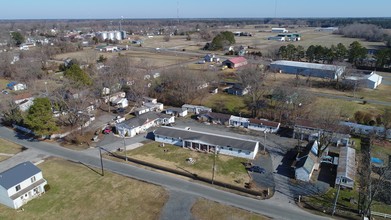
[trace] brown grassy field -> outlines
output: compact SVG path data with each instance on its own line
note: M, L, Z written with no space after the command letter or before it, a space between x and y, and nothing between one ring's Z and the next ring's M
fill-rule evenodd
M163 166L182 171L186 171L203 177L210 178L212 177L212 170L214 155L212 154L207 154L193 151L176 146L166 144L165 147L159 147L160 143L152 142L141 147L127 152L127 155L132 158L138 159ZM249 182L249 176L245 168L241 163L247 161L244 159L221 155L216 156L216 167L215 180L216 180L243 187L245 182ZM197 161L193 164L186 162L186 159L191 157Z
M7 154L16 154L22 151L22 146L15 144L4 139L0 138L0 153ZM2 161L7 159L11 156L1 155L0 156L0 161Z
M198 199L193 206L191 210L193 217L198 220L207 220L211 219L218 220L228 219L237 220L265 220L270 218L257 214L253 213L237 208L225 205L219 203L204 199Z
M8 208L4 206L0 206L0 219L8 220L21 219L108 219L158 219L162 208L168 197L166 191L160 187L131 179L107 171L103 177L85 166L58 159L51 159L39 165L43 172L44 177L50 186L50 190L40 197L33 200L23 206L24 211L19 211Z

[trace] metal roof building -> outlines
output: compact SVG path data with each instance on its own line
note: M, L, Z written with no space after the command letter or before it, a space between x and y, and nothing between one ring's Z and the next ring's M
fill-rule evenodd
M307 76L322 78L326 78L335 79L340 78L346 68L344 66L340 66L323 64L311 63L291 61L281 60L271 62L270 67L271 69L283 73Z
M348 188L353 188L354 186L354 182L356 171L355 153L355 149L354 148L346 147L341 147L338 161L337 174L336 178L335 183Z

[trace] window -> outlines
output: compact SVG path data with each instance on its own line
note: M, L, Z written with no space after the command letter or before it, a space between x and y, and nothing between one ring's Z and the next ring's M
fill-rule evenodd
M22 190L21 189L20 185L18 185L15 187L16 191Z
M234 149L230 148L228 149L231 151Z
M36 181L36 177L34 176L32 177L31 178L31 183L34 183Z

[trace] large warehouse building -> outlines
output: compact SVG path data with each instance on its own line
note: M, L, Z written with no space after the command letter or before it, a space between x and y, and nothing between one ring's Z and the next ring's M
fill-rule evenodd
M323 78L327 78L334 79L340 78L346 68L343 66L330 65L313 63L299 62L294 61L278 60L280 61L275 61L270 64L271 70L277 71L283 73L307 76Z

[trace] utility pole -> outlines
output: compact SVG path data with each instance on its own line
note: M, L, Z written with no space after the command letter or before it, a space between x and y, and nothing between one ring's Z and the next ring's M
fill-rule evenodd
M338 184L338 188L335 199L334 200L333 208L332 212L332 216L334 216L336 209L336 207L339 195L341 184L340 186L341 180L341 178L339 178Z
M212 172L212 186L214 183L215 172L216 158L218 145L217 147L216 145L214 153L214 158Z
M264 156L265 155L266 141L266 129L264 132L264 138L263 151Z
M127 154L126 150L125 135L125 134L122 135L123 139L123 144L125 157L125 161L128 162Z
M100 160L101 164L101 175L104 176L103 159L102 161L102 158L101 147L99 147Z

